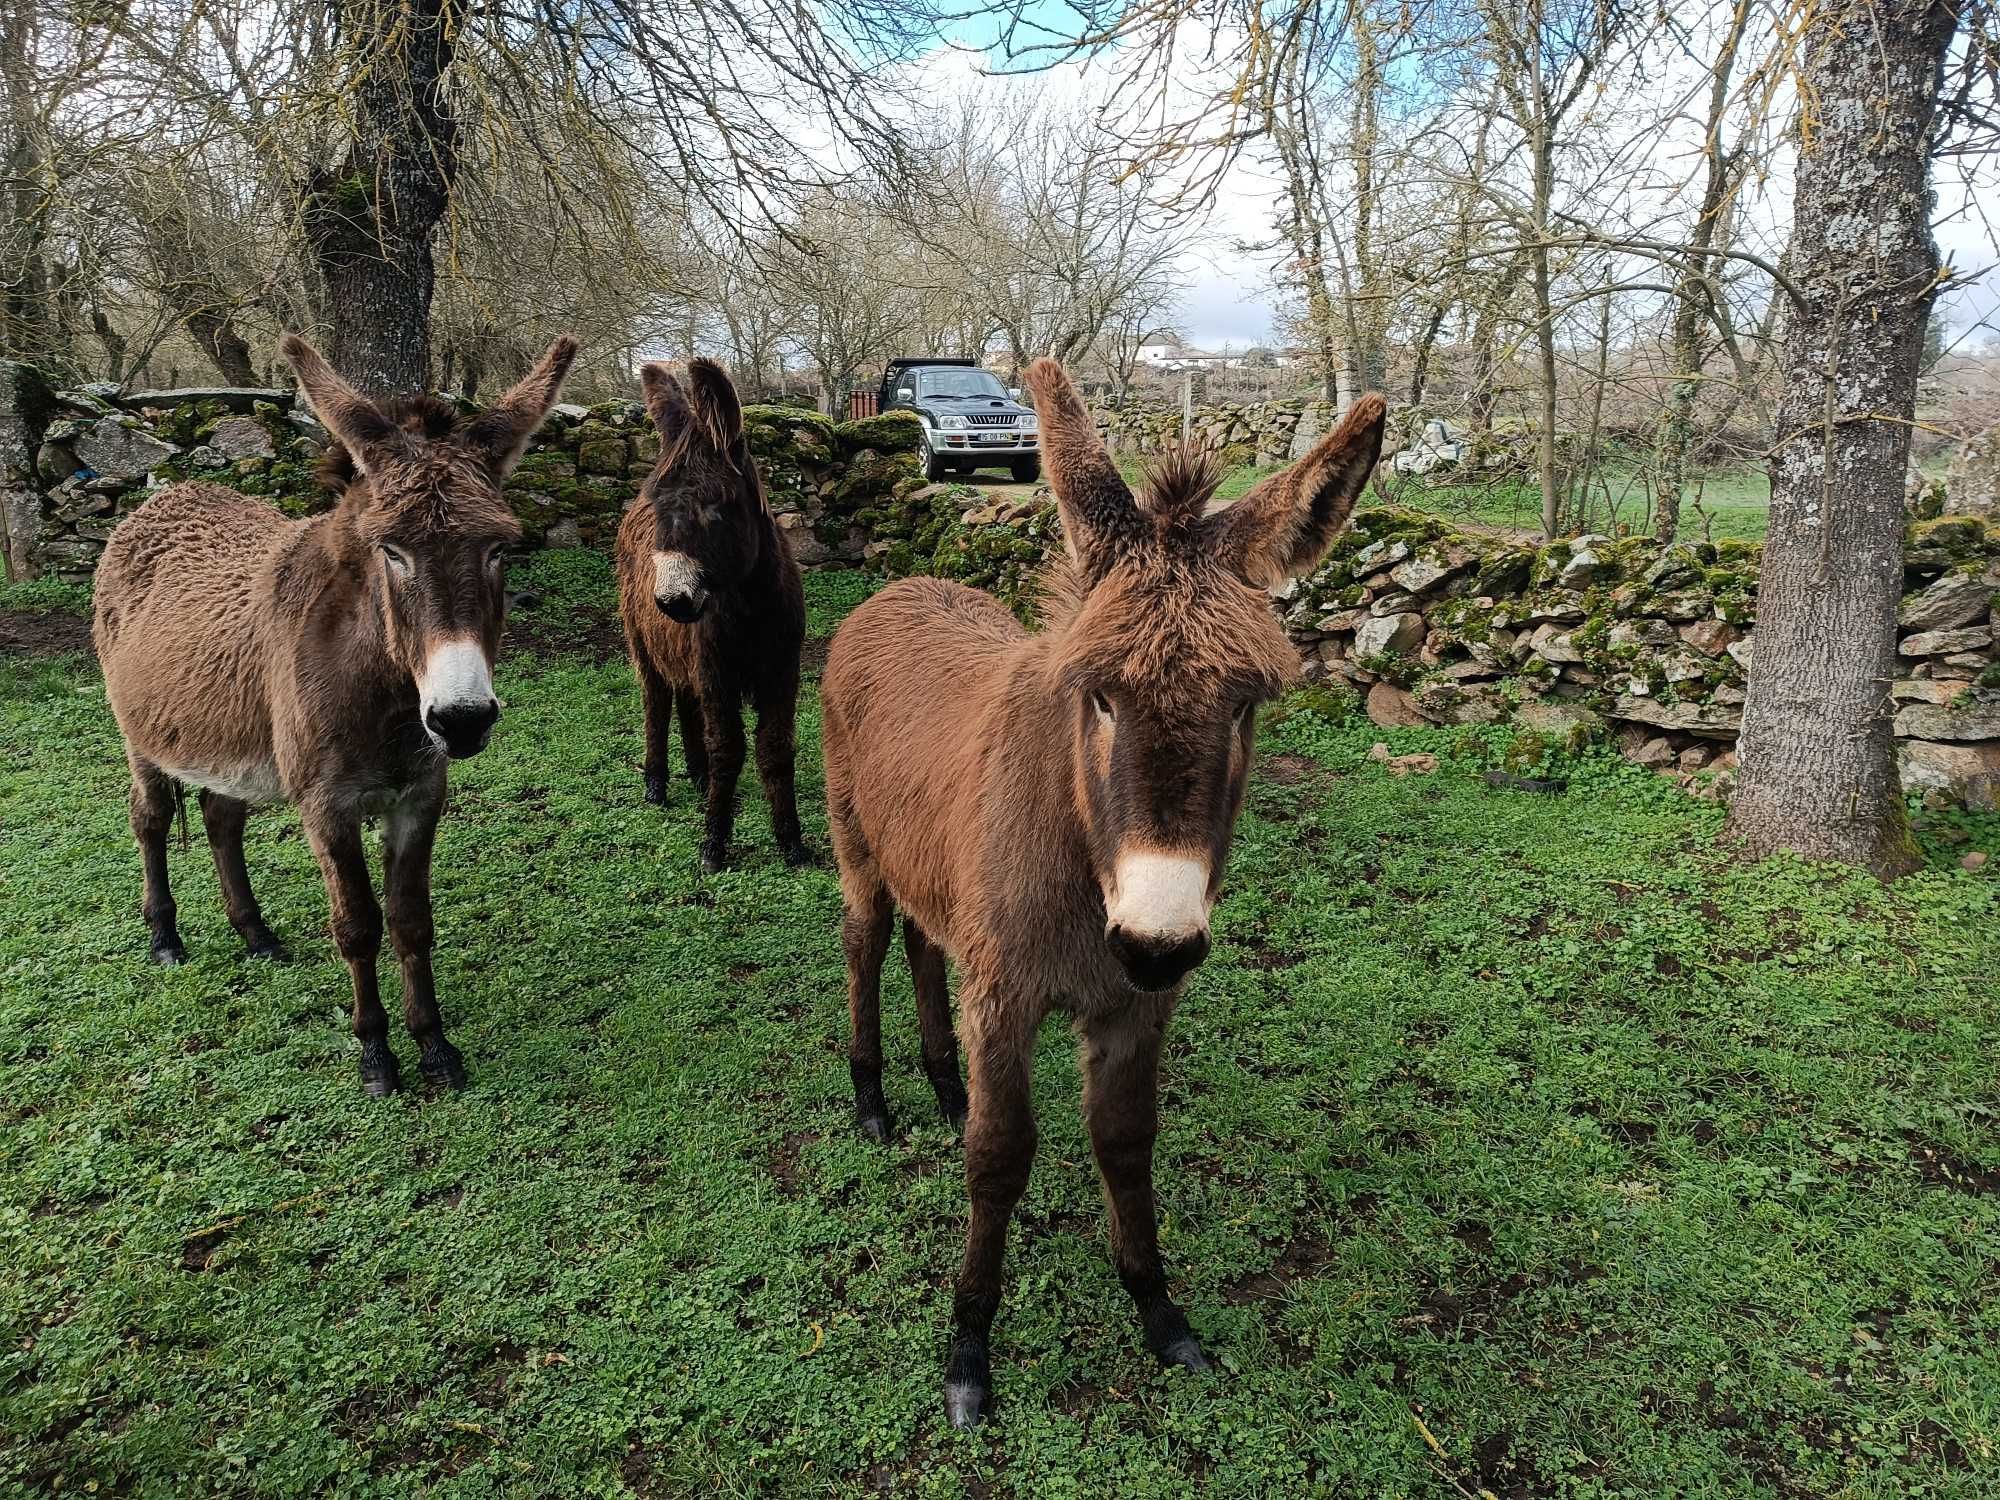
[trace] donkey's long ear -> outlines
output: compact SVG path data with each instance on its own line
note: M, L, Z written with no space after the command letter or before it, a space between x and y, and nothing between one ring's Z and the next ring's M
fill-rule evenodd
M279 349L298 377L300 391L316 416L347 451L364 475L386 448L397 443L397 429L375 404L340 377L316 349L296 334L284 335Z
M640 376L645 405L662 438L671 443L684 433L693 418L686 391L681 383L664 364L648 363L641 367Z
M466 434L471 442L485 451L497 475L504 477L517 464L529 441L552 406L580 346L574 338L564 335L554 340L536 366L527 375L470 424Z
M1225 562L1245 580L1267 589L1313 568L1347 520L1379 457L1385 426L1386 400L1373 392L1356 401L1341 424L1296 463L1261 482L1230 507L1210 518L1214 546Z
M740 399L728 374L718 363L706 358L695 358L688 366L689 401L696 422L710 442L719 452L728 453L743 429L743 417Z
M1072 379L1056 360L1044 356L1031 363L1022 380L1035 406L1041 431L1043 452L1062 522L1065 540L1072 559L1087 566L1105 560L1121 543L1135 541L1147 532L1131 492L1101 442Z

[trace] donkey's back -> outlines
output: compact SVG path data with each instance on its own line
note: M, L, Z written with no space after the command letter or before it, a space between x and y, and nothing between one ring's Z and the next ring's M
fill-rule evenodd
M272 643L260 638L259 578L285 543L306 524L287 518L273 507L216 484L189 482L167 487L141 505L115 530L101 561L95 588L94 637L105 675L107 696L134 751L161 766L241 765L269 759L269 723L264 674Z

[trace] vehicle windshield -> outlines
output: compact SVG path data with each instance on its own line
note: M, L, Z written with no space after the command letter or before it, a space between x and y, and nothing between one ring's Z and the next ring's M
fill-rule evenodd
M921 396L954 399L987 398L1005 398L1006 391L994 373L982 369L962 367L928 368L917 372L918 391Z

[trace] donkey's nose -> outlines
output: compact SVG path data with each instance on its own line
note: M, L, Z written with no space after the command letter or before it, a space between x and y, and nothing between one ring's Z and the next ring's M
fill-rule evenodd
M698 585L686 591L670 594L656 594L656 602L661 610L671 619L678 623L686 624L694 622L702 615L709 598L708 591Z
M483 702L457 703L432 707L424 715L425 724L443 743L448 755L454 758L465 758L478 753L486 747L499 713L499 703L489 698Z
M1107 928L1107 939L1134 986L1143 990L1158 991L1170 988L1204 960L1210 950L1210 938L1206 929L1173 934L1139 932L1114 923Z

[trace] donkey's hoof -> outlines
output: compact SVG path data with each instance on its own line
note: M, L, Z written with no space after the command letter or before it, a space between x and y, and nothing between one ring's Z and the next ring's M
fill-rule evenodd
M274 962L286 962L290 956L289 951L275 935L266 930L246 938L246 957Z
M700 867L705 874L715 874L726 868L728 861L727 844L705 840L700 849Z
M169 942L155 942L150 949L151 961L163 967L171 968L183 965L186 961L185 947L177 940Z
M810 847L803 842L781 845L781 855L785 863L792 868L810 867L816 863L816 856Z
M668 801L667 780L664 776L647 774L644 779L644 798L647 803L655 805L663 805Z
M1197 1373L1210 1372L1214 1367L1213 1362L1207 1357L1192 1333L1180 1336L1156 1352L1162 1366L1182 1368Z
M887 1144L893 1139L894 1127L892 1117L886 1113L869 1113L857 1115L857 1129L862 1136L878 1144Z
M370 1098L385 1098L396 1092L400 1086L400 1071L394 1055L384 1046L377 1051L372 1049L364 1050L359 1069L362 1085Z
M420 1068L427 1083L459 1090L467 1086L467 1076L462 1055L451 1042L440 1039L420 1055Z
M964 1430L978 1426L989 1413L992 1399L989 1359L983 1342L956 1336L952 1341L944 1382L945 1403L948 1420L954 1429Z

